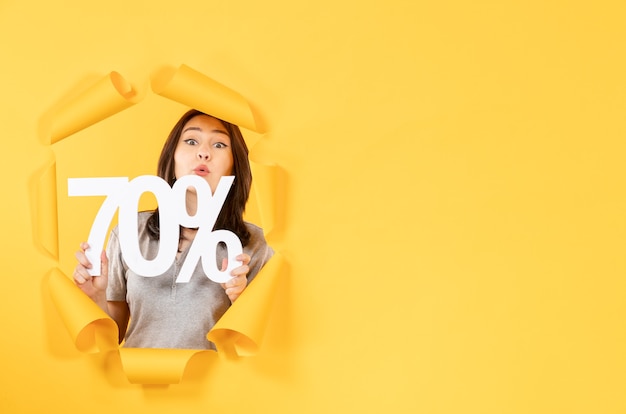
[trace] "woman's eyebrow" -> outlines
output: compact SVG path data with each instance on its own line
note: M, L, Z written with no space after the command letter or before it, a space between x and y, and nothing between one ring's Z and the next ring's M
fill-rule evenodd
M185 128L182 132L184 133L191 130L192 131L203 131L202 128L198 127L194 127L192 126ZM226 131L218 129L214 129L208 132L214 132L223 134L227 136L229 136L229 135Z

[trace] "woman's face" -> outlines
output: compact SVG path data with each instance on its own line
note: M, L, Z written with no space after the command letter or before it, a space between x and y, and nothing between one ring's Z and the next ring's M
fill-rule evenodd
M233 163L233 157L230 137L221 122L211 117L204 115L198 115L189 120L184 126L174 153L174 164L175 175L177 179L187 175L195 174L205 179L209 184L214 194L221 177L227 175L232 175Z

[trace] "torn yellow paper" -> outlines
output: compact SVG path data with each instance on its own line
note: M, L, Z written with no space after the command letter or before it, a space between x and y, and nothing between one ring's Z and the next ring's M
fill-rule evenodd
M138 100L137 93L127 81L117 72L111 72L106 76L65 105L61 107L54 113L50 134L50 143L55 143L75 133L131 106Z
M180 382L186 366L193 355L206 352L217 355L214 351L184 350L178 349L120 348L118 344L118 329L116 323L57 268L53 268L46 283L54 303L77 349L83 352L114 351L120 355L124 372L131 383L154 384L172 384ZM274 295L283 270L283 257L277 252L258 274L256 278L207 335L207 339L214 342L219 352L226 357L254 355L261 344L272 306ZM255 118L246 100L235 92L183 64L177 71L163 71L153 79L152 87L155 92L167 98L211 114L250 130L256 131ZM52 133L43 135L51 144L129 107L139 100L135 92L118 73L113 72L68 104L52 114ZM42 225L38 236L44 246L58 259L55 164L53 163L42 172L39 194L35 194L39 215L37 219ZM265 193L256 197L262 212L263 226L270 230L274 226L275 208L275 166L257 164L253 167L258 175L255 179L257 190Z
M280 281L284 270L284 258L278 251L263 268L228 311L220 319L208 334L207 339L215 343L219 353L224 353L226 357L245 356L250 356L257 353L263 338L272 307L277 285Z
M284 272L284 258L277 252L261 270L254 280L208 334L207 339L215 343L218 350L225 358L231 359L242 356L252 356L257 353L262 341L272 308L274 294ZM104 352L117 349L118 331L115 322L78 288L59 269L53 269L48 280L48 287L54 303L77 349L86 353ZM158 384L170 384L179 383L189 359L197 352L214 352L194 350L137 348L119 348L125 374L131 383Z
M135 384L176 384L181 382L186 367L190 359L196 354L200 352L207 353L214 353L214 351L193 350L183 349L159 349L137 348L120 348L120 356L123 368L129 381Z
M252 161L250 162L252 174L254 178L254 195L256 199L261 219L261 225L266 236L271 232L275 225L275 215L276 207L275 203L276 197L276 181L277 165L272 165L262 164Z
M63 272L56 268L51 271L48 281L48 288L53 301L77 349L83 352L90 353L100 352L117 348L118 339L118 331L116 323L72 282Z
M246 99L236 92L201 73L183 64L177 70L167 67L162 69L154 74L151 81L152 90L159 95L183 104L252 131L257 131L257 125L252 111Z
M51 255L54 259L58 259L58 224L56 184L56 164L53 159L52 162L41 170L41 173L31 183L30 191L35 200L32 207L34 211L33 217L35 221L33 227L35 242L45 251Z

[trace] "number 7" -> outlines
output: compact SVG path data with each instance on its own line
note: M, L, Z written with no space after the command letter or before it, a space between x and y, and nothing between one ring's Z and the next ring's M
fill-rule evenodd
M124 191L124 187L128 185L128 177L99 177L95 178L68 178L68 196L106 196L95 218L88 237L88 243L90 247L85 253L93 267L89 270L89 275L96 276L101 274L101 267L100 254L104 248L104 244L110 224L120 203L120 198Z

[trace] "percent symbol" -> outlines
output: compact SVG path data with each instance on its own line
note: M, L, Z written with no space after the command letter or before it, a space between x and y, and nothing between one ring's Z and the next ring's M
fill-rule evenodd
M217 220L220 211L224 204L235 177L229 176L222 177L213 196L207 182L199 176L187 175L176 181L172 189L176 200L185 200L188 188L192 187L196 189L197 209L196 214L192 216L188 214L185 201L177 203L177 214L180 224L185 227L198 229L176 280L177 284L189 282L196 264L202 258L202 267L206 275L212 280L219 283L227 282L231 278L230 273L233 269L241 265L240 261L236 260L236 256L243 252L241 242L233 232L226 230L212 230ZM218 267L216 255L217 249L220 242L224 243L227 247L228 256L226 269L222 270Z

